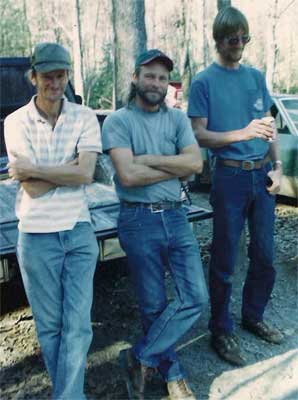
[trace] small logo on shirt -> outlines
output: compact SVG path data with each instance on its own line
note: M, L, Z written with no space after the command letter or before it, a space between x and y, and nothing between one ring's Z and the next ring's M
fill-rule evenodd
M263 111L263 100L262 98L258 98L254 104L253 106L255 110L259 111Z

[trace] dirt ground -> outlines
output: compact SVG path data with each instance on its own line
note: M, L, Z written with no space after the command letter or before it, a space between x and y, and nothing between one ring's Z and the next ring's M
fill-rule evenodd
M205 311L201 318L177 346L178 354L189 376L189 380L198 400L298 400L298 290L297 243L298 212L296 207L278 205L276 213L276 258L277 280L265 317L283 330L285 337L284 343L280 345L268 344L240 328L241 289L246 270L247 263L244 257L240 258L234 280L232 303L232 310L236 323L236 332L239 336L242 348L248 360L248 366L240 368L233 367L221 360L210 348L208 328L209 309ZM133 344L140 333L138 309L126 272L125 263L114 262L97 269L94 285L95 289L92 316L94 336L88 359L88 366L86 378L86 392L89 399L127 399L125 386L118 363L118 355L120 350ZM0 359L1 373L1 399L49 399L51 394L50 384L46 374L36 337L31 312L27 305L19 309L5 314L1 321ZM211 219L194 224L194 230L200 242L204 269L207 276L211 235ZM165 387L157 375L145 398L158 400L167 398ZM208 194L192 194L194 203L209 208ZM168 276L167 283L171 294L171 282Z

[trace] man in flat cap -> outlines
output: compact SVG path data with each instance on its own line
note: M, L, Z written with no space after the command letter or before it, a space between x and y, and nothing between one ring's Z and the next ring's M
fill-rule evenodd
M190 328L200 315L203 307L207 301L207 294L198 245L186 217L180 194L180 179L202 170L202 159L188 119L180 110L167 107L164 102L173 65L172 60L159 50L153 49L142 54L137 58L127 106L113 113L105 120L103 128L103 149L110 154L116 172L114 177L117 191L121 203L118 227L120 243L127 255L131 275L138 298L143 330L143 335L131 349L121 350L120 360L125 373L129 398L144 398L145 383L154 369L157 369L167 384L170 399L196 399L185 380L185 374L174 350L175 344ZM169 270L175 285L174 299L168 303L166 292L165 275L165 264Z
M8 116L5 121L5 137L9 159L9 176L21 183L17 197L16 212L19 219L19 235L17 247L17 255L24 284L35 322L38 336L46 366L52 382L54 399L80 400L85 399L83 386L87 352L92 338L90 315L93 289L93 277L98 255L98 245L90 223L90 217L84 187L92 182L97 153L101 151L100 129L94 112L86 107L68 102L64 95L71 63L69 52L57 43L41 43L36 46L32 58L32 67L29 78L38 91L29 103Z

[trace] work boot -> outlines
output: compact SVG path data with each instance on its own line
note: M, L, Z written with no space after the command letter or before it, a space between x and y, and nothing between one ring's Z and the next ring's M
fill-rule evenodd
M241 354L240 347L238 343L238 340L236 336L231 334L223 334L219 335L211 335L211 345L221 358L233 365L239 366L243 366L246 364L246 360Z
M171 381L167 383L167 387L169 395L169 399L172 400L196 400L196 398L194 394L190 388L189 387L187 383L184 379L179 380Z
M152 379L155 369L143 366L136 358L133 353L131 349L126 349L120 351L119 359L120 365L123 371L125 379L128 395L128 400L136 399L143 400L144 398L145 384Z
M242 323L243 328L245 329L266 341L270 343L278 344L282 343L284 337L281 331L276 328L274 328L262 321L256 322L252 322L243 320Z

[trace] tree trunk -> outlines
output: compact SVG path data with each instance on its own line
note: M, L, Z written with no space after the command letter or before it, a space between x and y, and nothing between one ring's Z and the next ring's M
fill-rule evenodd
M289 49L288 53L287 64L287 69L286 88L286 93L290 93L291 86L292 80L292 72L294 69L294 61L293 57L294 51L294 43L296 42L294 37L294 33L292 33L290 39Z
M145 22L145 7L144 0L112 0L112 20L114 35L114 46L113 50L114 58L114 98L115 108L117 109L123 106L127 97L132 75L134 68L135 59L137 55L146 50L147 44L147 36Z
M23 0L23 10L26 26L27 24L28 32L28 42L30 50L31 50L33 46L32 45L32 38L30 28L30 24L28 23L27 10L27 5L26 0Z
M190 1L182 0L182 21L183 31L184 41L183 39L184 45L182 55L182 80L183 94L185 99L187 99L191 82L192 76L192 69L190 51L190 38L191 18L191 14L190 9L191 5Z
M267 34L267 50L266 65L267 63L266 70L266 80L269 91L271 92L274 90L274 86L276 70L276 64L277 60L278 50L276 35L276 27L278 19L277 13L278 5L278 0L274 0L274 5L269 7L268 29Z
M231 0L217 0L217 5L218 11L219 11L227 7L230 7L231 5Z
M73 14L73 51L74 73L74 84L76 93L82 97L84 104L84 88L83 67L83 63L82 40L81 36L80 13L80 0L72 0Z
M207 2L208 1L204 0L202 2L202 9L203 21L202 25L203 43L203 67L205 68L208 66L209 62L209 45L207 29L208 29L207 24L208 21L207 16Z

